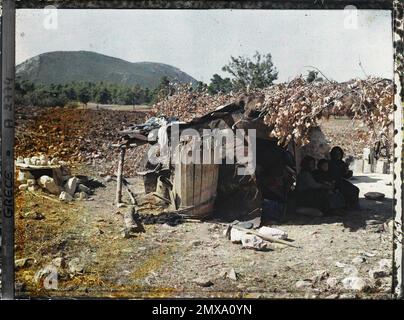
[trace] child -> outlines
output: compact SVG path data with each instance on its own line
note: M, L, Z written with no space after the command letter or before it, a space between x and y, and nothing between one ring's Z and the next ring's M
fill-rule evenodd
M344 197L335 187L335 182L332 178L329 171L329 162L325 159L320 159L317 165L317 170L314 171L313 174L314 179L318 182L329 186L330 188L328 192L328 200L329 206L331 210L337 210L345 207L346 203Z

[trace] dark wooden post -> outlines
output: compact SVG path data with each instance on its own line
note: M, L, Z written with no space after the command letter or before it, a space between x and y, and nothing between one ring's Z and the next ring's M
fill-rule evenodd
M117 179L116 201L116 205L118 205L121 203L122 199L122 189L123 181L122 183L123 177L123 169L125 156L126 148L123 146L121 146L120 149L118 166Z

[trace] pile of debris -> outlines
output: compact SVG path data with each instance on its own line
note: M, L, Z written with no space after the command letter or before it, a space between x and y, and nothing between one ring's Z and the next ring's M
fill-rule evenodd
M70 170L67 166L66 162L60 160L56 158L49 159L43 155L24 158L18 157L16 161L16 166L18 169L18 174L17 181L20 183L18 188L22 191L27 191L34 192L41 189L47 193L58 196L61 201L69 202L75 200L92 200L93 188L104 186L102 183L95 179L84 176L72 176Z

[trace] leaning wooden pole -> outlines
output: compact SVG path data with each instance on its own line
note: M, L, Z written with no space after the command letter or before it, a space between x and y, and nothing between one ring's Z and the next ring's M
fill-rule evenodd
M123 146L120 147L119 158L118 166L117 179L116 199L116 205L118 206L122 201L122 195L123 175L123 169L125 156L126 148Z

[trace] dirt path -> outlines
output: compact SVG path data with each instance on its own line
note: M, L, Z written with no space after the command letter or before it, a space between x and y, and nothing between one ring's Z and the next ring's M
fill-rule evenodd
M19 210L17 248L17 258L33 257L37 262L17 270L17 280L20 284L20 295L131 297L263 297L340 298L357 296L365 298L388 297L391 285L389 277L373 280L369 278L368 271L384 258L391 259L391 234L385 224L392 215L392 187L385 185L390 176L374 174L360 177L354 181L361 189L361 198L366 191L380 191L386 193L386 200L378 202L361 199L363 210L344 217L310 218L294 217L277 227L287 232L290 238L304 249L298 249L278 245L271 251L256 251L244 249L238 244L233 244L223 236L224 227L213 222L197 223L186 223L171 227L167 225L145 225L146 232L129 239L122 237L124 208L118 209L113 205L115 186L114 181L106 183L106 187L97 189L93 201L75 202L71 204L56 204L45 199L41 201L26 194L21 194L18 199L24 203ZM73 275L67 271L68 267L59 267L58 290L46 290L34 283L33 278L36 272L62 255L67 264L77 257L84 266L83 272ZM343 289L341 284L327 286L327 278L336 278L340 280L348 276L340 266L344 263L353 266L352 259L362 255L366 260L356 265L358 275L369 281L370 288L364 292L356 292ZM201 277L212 285L203 288L193 281ZM237 275L237 280L232 280L224 275L233 268ZM297 288L296 282L308 279L311 285ZM44 219L36 220L34 212L43 212ZM137 183L134 192L141 192L141 185Z

